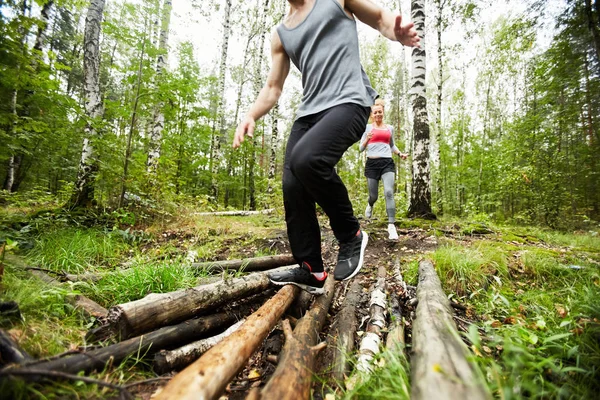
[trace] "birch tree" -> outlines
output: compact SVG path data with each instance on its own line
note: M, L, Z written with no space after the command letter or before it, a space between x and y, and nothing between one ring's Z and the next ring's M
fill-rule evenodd
M84 132L84 138L78 174L75 184L75 189L70 201L70 207L90 206L94 198L94 190L95 178L98 168L94 147L94 139L100 134L98 129L97 124L103 113L103 107L99 82L100 54L100 36L105 0L91 0L86 19L84 37L84 86L85 112L88 119Z
M155 106L147 161L147 172L152 176L156 175L161 148L162 136L165 120L163 109L165 103L159 96L159 100ZM168 52L168 39L171 13L172 7L171 0L165 0L163 7L161 22L161 26L159 44L159 51L156 62L156 86L159 86L163 76L163 72L166 67Z
M230 19L231 15L232 0L226 0L225 4L223 24L223 35L222 39L219 71L218 90L217 96L218 102L216 117L218 121L218 130L213 130L211 145L211 156L210 160L211 180L211 194L216 202L218 199L218 194L217 173L219 168L220 150L221 140L225 133L225 99L225 82L227 63L227 54L231 29Z
M412 188L408 216L430 219L436 218L431 209L431 187L429 157L430 131L427 109L426 90L425 82L426 72L425 29L425 0L412 0L411 5L411 16L418 34L421 39L421 48L412 48L412 86L411 90L413 113L413 130L414 134L413 153L413 167Z

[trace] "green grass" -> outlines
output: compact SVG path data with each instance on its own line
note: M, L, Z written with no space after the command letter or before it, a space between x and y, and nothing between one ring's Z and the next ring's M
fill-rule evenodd
M378 355L374 362L374 371L369 374L359 373L355 382L344 390L337 398L346 399L386 399L393 400L410 399L410 374L409 363L401 349L396 348L387 350Z
M139 299L151 293L164 293L195 286L198 279L195 275L195 270L185 266L180 260L150 261L141 257L133 259L128 269L117 271L107 275L101 280L95 284L82 283L78 284L81 291L89 297L105 307L109 307L118 304Z
M100 267L113 267L122 259L124 252L130 248L126 241L115 231L106 232L96 229L69 228L65 229L56 229L39 236L36 241L34 248L28 253L28 259L34 266L56 271L64 271L68 273L81 273L96 270Z

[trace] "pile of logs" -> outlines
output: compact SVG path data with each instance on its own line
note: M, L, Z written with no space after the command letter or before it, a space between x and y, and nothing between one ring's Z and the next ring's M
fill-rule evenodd
M113 306L103 316L104 325L100 331L117 342L111 345L45 360L33 360L0 330L1 359L13 363L0 371L0 378L27 374L38 379L48 379L56 371L74 375L83 372L100 371L131 356L153 358L155 371L159 374L180 370L156 395L156 399L217 399L224 393L228 385L247 364L276 326L281 323L286 342L277 358L275 371L261 389L256 387L249 392L249 399L307 399L311 397L312 378L315 371L319 352L327 346L331 361L330 367L332 380L341 387L350 379L362 379L374 370L373 360L384 345L395 351L404 351L406 315L401 306L407 302L408 287L402 279L398 260L391 281L384 265L379 265L377 277L367 294L360 283L367 278L361 274L348 283L336 283L331 273L325 285L325 294L314 299L290 284L274 293L266 272L254 272L243 276L164 294L151 294L141 299ZM489 397L476 370L468 360L468 350L458 335L450 307L432 263L424 259L419 265L419 281L416 291L416 316L413 325L411 362L412 370L412 397L416 399L443 398L485 399ZM272 268L292 268L290 255L222 263L193 264L192 267L212 270L239 269L246 271L262 271ZM352 372L349 357L356 345L358 324L356 311L364 295L368 295L369 315L357 354L356 368ZM330 315L335 293L345 293L344 299L336 315ZM334 321L326 342L322 342L320 334L330 316ZM256 310L256 304L265 302ZM90 338L99 334L97 329Z

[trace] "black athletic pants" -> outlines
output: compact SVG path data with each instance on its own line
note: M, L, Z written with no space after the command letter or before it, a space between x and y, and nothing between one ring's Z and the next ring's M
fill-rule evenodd
M287 145L283 175L283 193L288 235L293 255L298 263L307 262L311 267L313 272L323 272L320 230L316 213L317 203L329 217L331 227L338 241L345 242L353 238L359 229L359 224L354 214L347 190L334 168L346 150L353 144L358 141L364 132L371 108L350 103L332 107L316 114L302 117L294 122Z

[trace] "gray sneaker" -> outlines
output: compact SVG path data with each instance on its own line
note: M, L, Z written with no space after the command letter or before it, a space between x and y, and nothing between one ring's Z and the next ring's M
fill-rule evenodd
M346 280L355 276L359 271L363 264L365 250L368 240L368 236L366 232L359 230L356 236L348 242L344 243L340 243L340 247L338 255L338 259L334 274L335 280Z

